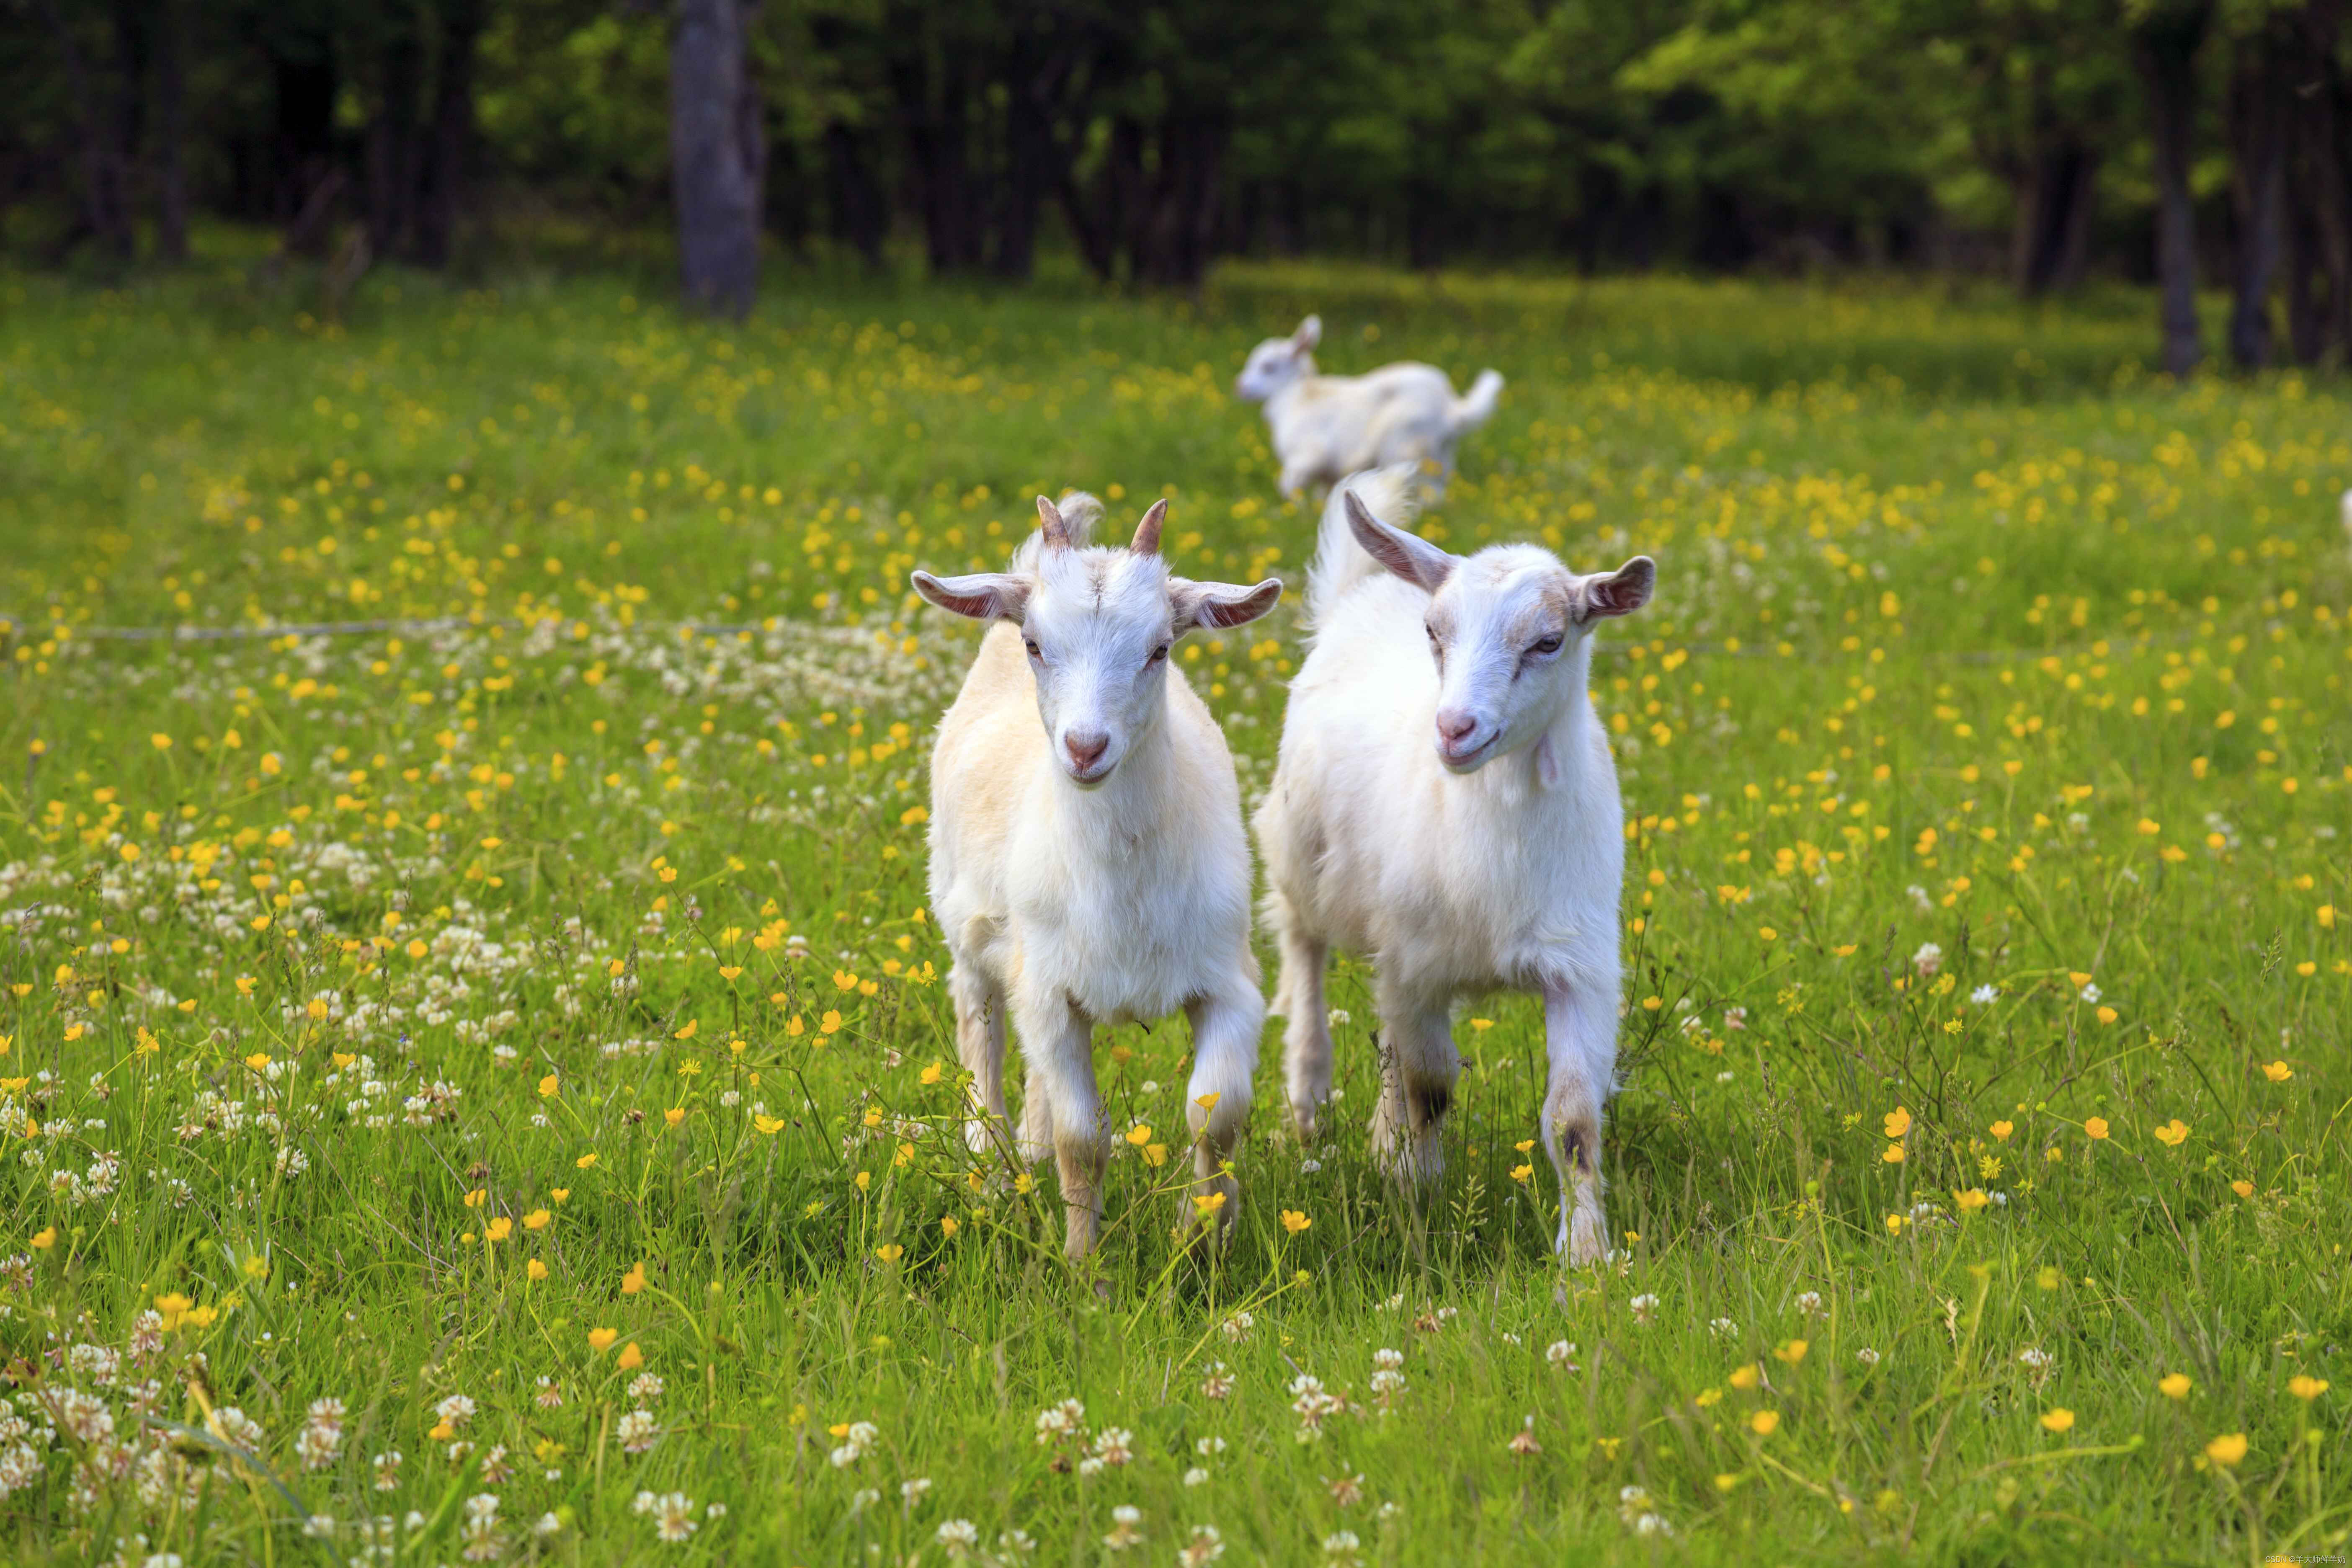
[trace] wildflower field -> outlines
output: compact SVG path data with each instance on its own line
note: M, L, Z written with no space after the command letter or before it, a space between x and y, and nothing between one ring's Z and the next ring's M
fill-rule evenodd
M2352 479L2352 408L2340 381L2161 382L2139 367L2153 312L2136 296L2035 312L1927 290L1443 278L1254 266L1190 302L929 290L786 276L743 327L681 321L654 276L517 277L494 291L371 277L331 326L226 272L110 292L0 276L0 1556L16 1563L1460 1563L1471 1561L2210 1563L2343 1552L2351 1521L2352 570L2334 498ZM1570 1274L1549 1257L1557 1194L1536 1148L1542 1020L1528 997L1470 1005L1443 1186L1397 1193L1366 1156L1379 1072L1366 969L1334 971L1339 1105L1320 1147L1289 1137L1269 1029L1230 1251L1202 1258L1179 1243L1187 1036L1181 1019L1097 1038L1117 1132L1102 1251L1069 1267L1053 1179L966 1152L941 946L923 908L927 738L976 642L907 591L907 572L1000 563L1049 491L1096 489L1118 528L1165 494L1174 568L1240 580L1303 571L1314 523L1277 500L1261 422L1228 388L1249 344L1320 310L1328 371L1411 356L1510 383L1425 531L1454 548L1536 537L1583 571L1654 554L1655 602L1604 633L1593 668L1629 803L1622 1079L1604 1151L1620 1260ZM1298 641L1295 596L1244 635L1190 638L1177 658L1227 728L1249 798L1268 777Z

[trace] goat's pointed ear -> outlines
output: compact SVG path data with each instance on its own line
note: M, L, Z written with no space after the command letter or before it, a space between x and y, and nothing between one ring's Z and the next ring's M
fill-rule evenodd
M1318 315L1310 314L1302 320L1291 337L1294 349L1299 351L1310 351L1319 344L1322 332L1322 326Z
M1140 521L1129 546L1130 552L1140 555L1155 554L1159 552L1162 528L1168 509L1165 498L1155 501Z
M1578 619L1581 621L1632 614L1648 603L1654 587L1656 568L1653 560L1645 555L1633 557L1613 573L1585 577L1580 583Z
M1034 584L1029 577L1007 574L977 574L941 579L919 569L911 574L912 587L927 601L951 613L977 620L1019 619Z
M1376 519L1352 489L1344 492L1344 507L1356 541L1387 571L1433 594L1448 579L1456 564L1456 558L1418 536Z
M1170 585L1173 631L1179 636L1196 628L1230 628L1261 618L1274 608L1284 590L1280 579L1269 578L1252 586L1171 578Z

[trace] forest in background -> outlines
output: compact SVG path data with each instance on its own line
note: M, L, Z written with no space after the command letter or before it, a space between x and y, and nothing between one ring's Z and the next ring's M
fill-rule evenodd
M877 267L917 254L932 275L1029 279L1044 247L1120 285L1191 289L1220 255L1347 254L1430 266L1535 261L1596 272L1896 268L2000 278L2029 298L2104 276L2159 285L2163 367L2180 373L2222 346L2238 364L2342 364L2352 348L2352 83L2341 0L0 0L0 244L18 264L104 269L185 258L190 224L210 216L277 230L280 252L352 279L377 261L464 268L469 237L555 215L627 231L675 226L688 297L731 311L749 308L762 250L837 253ZM2231 291L2226 346L2204 342L2193 305L2198 288Z

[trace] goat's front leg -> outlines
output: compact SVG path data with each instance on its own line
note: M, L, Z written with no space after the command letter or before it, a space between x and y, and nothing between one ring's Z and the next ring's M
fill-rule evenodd
M1286 1017L1284 1058L1288 1104L1297 1133L1302 1144L1312 1144L1317 1137L1319 1115L1330 1093L1333 1052L1325 987L1328 944L1300 936L1286 925L1281 930L1276 1008Z
M976 965L958 959L948 976L948 987L955 1013L957 1048L961 1067L973 1077L967 1091L970 1113L964 1129L968 1146L974 1154L1009 1149L1003 1082L1005 1025L1003 994Z
M1066 1253L1073 1261L1089 1255L1099 1238L1103 1201L1101 1187L1110 1137L1093 1068L1091 1019L1064 998L1034 1009L1024 1007L1016 1022L1030 1070L1027 1095L1045 1107L1066 1212ZM1024 1139L1034 1124L1024 1105Z
M1555 1251L1574 1266L1602 1262L1609 1254L1609 1234L1603 1208L1601 1168L1602 1110L1613 1077L1617 1020L1614 987L1552 984L1544 989L1549 1069L1541 1135L1559 1182L1561 1214Z
M1195 1063L1188 1087L1187 1118L1192 1131L1196 1180L1187 1196L1180 1223L1190 1226L1198 1215L1221 1244L1230 1236L1237 1210L1238 1184L1227 1169L1250 1109L1253 1079L1266 1007L1254 986L1238 981L1227 993L1193 999L1186 1007L1193 1036Z
M1441 1129L1461 1067L1451 1034L1448 999L1443 995L1405 995L1382 987L1381 1093L1370 1130L1375 1160L1396 1180L1433 1183L1443 1172Z

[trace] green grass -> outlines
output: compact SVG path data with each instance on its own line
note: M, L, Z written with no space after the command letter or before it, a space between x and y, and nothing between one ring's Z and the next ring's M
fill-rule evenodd
M412 275L371 278L333 328L222 271L104 294L0 275L0 612L20 616L0 705L1 1364L25 1426L0 1446L0 1552L16 1561L346 1562L374 1515L404 1562L460 1562L477 1493L506 1560L942 1563L947 1521L1034 1537L1036 1562L1171 1561L1209 1523L1234 1562L1318 1563L1345 1531L1365 1562L2211 1562L2342 1551L2347 1531L2352 775L2347 555L2333 499L2352 476L2343 389L2293 377L2170 386L2140 367L2153 313L2135 296L2034 312L1927 291L1403 276L1235 267L1194 303L925 289L784 276L741 329L678 321L656 279L528 277L467 294ZM1525 997L1467 1007L1444 1186L1416 1200L1379 1178L1362 1132L1377 1089L1367 970L1341 967L1338 1131L1312 1152L1286 1139L1269 1037L1231 1253L1202 1266L1171 1241L1178 1198L1146 1151L1182 1125L1183 1025L1105 1032L1097 1058L1122 1131L1095 1274L1064 1265L1050 1171L1028 1192L963 1153L940 946L923 915L924 738L973 643L905 593L905 572L1001 560L1040 489L1171 496L1179 570L1297 573L1312 526L1276 500L1260 423L1226 389L1247 345L1318 308L1333 370L1407 355L1511 377L1432 535L1548 540L1581 569L1654 553L1659 594L1595 663L1630 805L1623 1079L1605 1151L1623 1266L1565 1276L1549 1258L1552 1194L1517 1179L1539 1103L1540 1016ZM1183 656L1262 789L1298 646L1287 606L1264 636L1193 642ZM125 642L100 628L446 618L363 636ZM1038 1412L1075 1397L1088 1434L1131 1433L1124 1466L1036 1439ZM664 1546L633 1499L680 1492L696 1505L692 1540ZM346 1410L331 1455L299 1441L319 1398ZM1296 1377L1347 1401L1302 1431ZM1375 1391L1380 1350L1402 1352L1403 1388Z

